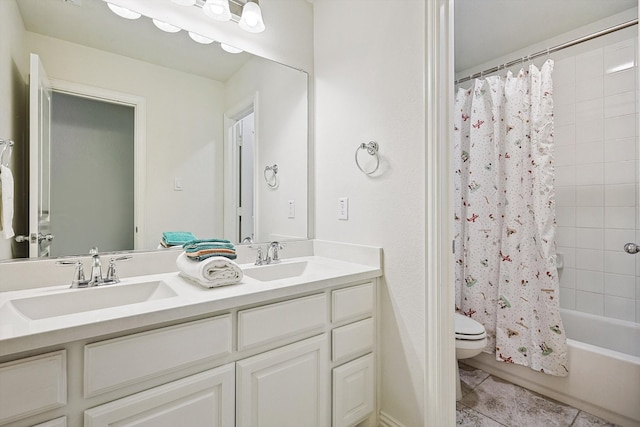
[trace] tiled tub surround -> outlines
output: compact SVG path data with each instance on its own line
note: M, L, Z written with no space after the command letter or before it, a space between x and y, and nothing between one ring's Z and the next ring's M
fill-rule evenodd
M564 266L560 271L560 307L632 322L640 322L640 258L624 253L623 244L638 240L638 121L636 80L637 70L637 27L632 27L625 38L621 35L599 47L591 48L581 53L556 60L554 70L555 143L556 149L557 250L563 256Z
M139 419L139 415L179 421L187 411L190 420L199 425L235 425L256 425L254 418L280 420L289 425L303 425L307 420L318 425L374 425L376 417L376 283L381 274L381 248L317 241L289 243L281 264L264 266L278 277L259 280L246 275L240 284L209 289L187 282L174 271L136 276L122 275L122 283L91 289L70 289L67 280L37 288L38 278L23 276L31 284L24 289L0 292L0 392L7 398L0 402L0 425L95 426ZM161 281L164 296L111 307L112 297L98 300L108 302L85 312L77 312L76 304L42 305L40 300L70 296L76 303L88 300L81 295L103 295L113 290L119 295L147 283ZM134 254L132 269L145 269L141 264L154 258L154 254ZM299 275L278 275L275 271L289 271L286 265L305 264L305 270ZM283 396L283 400L263 406L257 396ZM248 258L250 251L241 250L241 267L255 268ZM2 278L15 277L16 270L0 264ZM156 253L172 269L168 261L180 251ZM37 306L39 311L24 311L26 300ZM31 273L41 278L47 277L32 263ZM354 380L360 396L354 399ZM41 269L52 267L44 263Z

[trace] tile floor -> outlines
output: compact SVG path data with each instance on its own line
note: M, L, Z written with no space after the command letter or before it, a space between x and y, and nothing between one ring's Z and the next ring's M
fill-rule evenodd
M614 425L581 410L577 409L497 378L483 371L464 364L460 362L460 376L462 383L463 399L457 403L457 425L473 427L509 427L513 426L522 427L550 427L554 426L579 427L606 426L613 427Z

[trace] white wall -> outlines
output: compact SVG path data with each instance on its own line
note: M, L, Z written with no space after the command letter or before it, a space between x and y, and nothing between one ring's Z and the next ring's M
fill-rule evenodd
M177 71L33 33L28 33L27 50L39 55L50 79L59 79L133 95L145 98L147 112L146 147L145 236L144 248L156 248L163 231L188 230L203 238L221 236L223 228L222 192L223 188L223 84L216 81ZM173 191L174 178L182 179L183 191Z
M424 364L425 266L425 117L423 84L425 57L425 9L422 1L352 0L348 1L316 0L314 4L315 128L316 235L319 239L382 246L384 254L384 278L381 295L381 360L382 364L381 393L383 414L408 427L422 425ZM359 171L354 161L354 153L359 143L377 140L383 161L380 174L370 178ZM337 219L338 197L349 197L349 217L347 221Z
M24 127L26 123L26 108L25 104L26 76L28 72L27 57L24 50L24 43L25 31L15 0L2 0L0 4L0 100L2 104L0 118L0 139L11 139L16 143L10 166L17 181L15 189L15 200L22 200L26 188L20 180L26 172L22 160L26 159L25 145L27 141ZM13 257L12 240L0 239L0 260ZM14 230L16 234L28 232L24 227L24 221L20 222L18 218L25 213L18 210L14 215Z
M307 74L291 68L284 67L280 64L256 58L248 62L228 80L226 87L225 105L227 110L233 110L257 94L256 118L257 122L255 146L255 178L257 233L254 240L260 242L276 240L285 237L307 238L307 139L308 119ZM271 188L266 184L263 173L265 166L278 165L278 188ZM288 218L288 200L295 200L295 218Z

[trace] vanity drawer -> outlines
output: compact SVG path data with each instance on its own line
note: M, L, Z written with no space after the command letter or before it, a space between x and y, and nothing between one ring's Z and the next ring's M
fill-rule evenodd
M364 284L342 289L336 290L332 292L332 322L336 323L361 317L371 315L374 308L374 288L373 283L366 283Z
M31 427L67 427L67 420L66 416L65 416L39 424L38 424Z
M259 307L238 312L238 351L270 343L282 345L323 331L327 321L327 303L325 294L320 294L307 297L299 298L283 302Z
M67 393L66 350L59 351L0 364L0 424L5 423L63 406L67 403Z
M231 314L179 325L86 345L84 355L84 397L90 397L133 383L151 378L195 364L229 355L232 350L232 327Z
M332 360L335 362L348 359L354 356L372 351L374 343L374 322L372 317L364 320L349 324L332 330Z

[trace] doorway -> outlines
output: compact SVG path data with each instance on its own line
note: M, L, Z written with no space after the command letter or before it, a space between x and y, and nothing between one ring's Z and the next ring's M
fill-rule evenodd
M51 256L85 253L93 246L98 246L101 251L113 251L132 250L134 246L134 143L135 111L134 107L68 93L54 91L52 98L51 121L51 233L56 237L51 246Z

